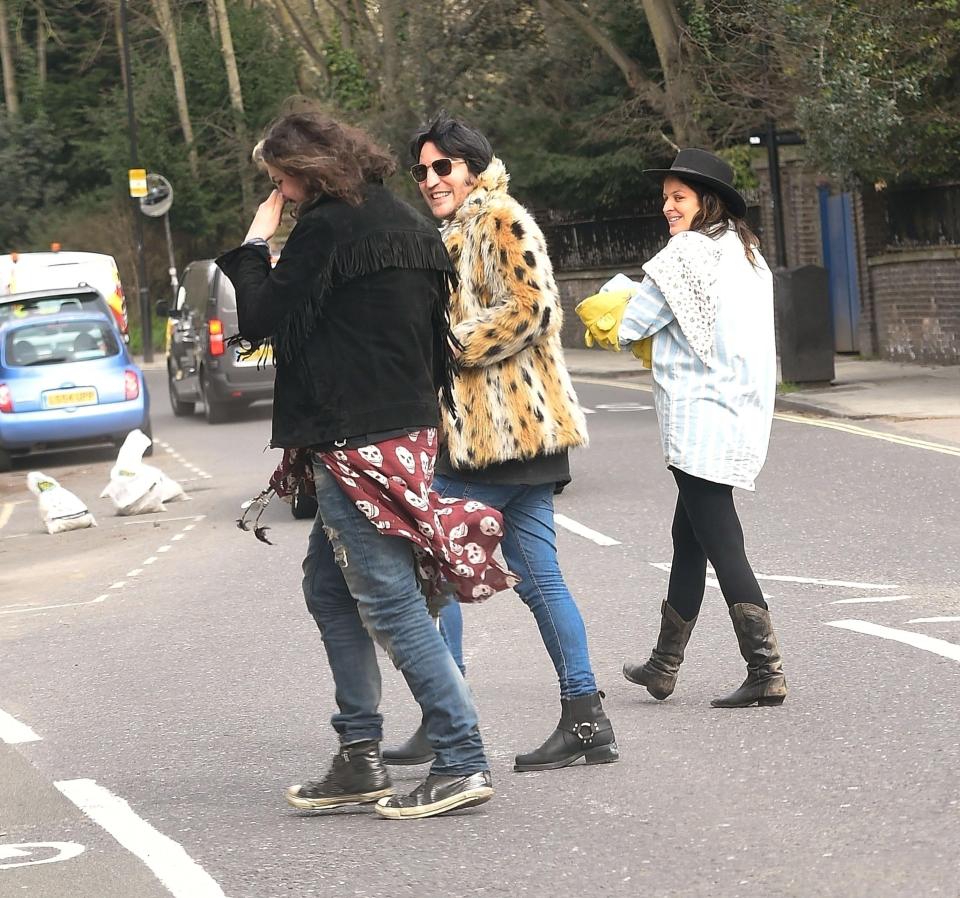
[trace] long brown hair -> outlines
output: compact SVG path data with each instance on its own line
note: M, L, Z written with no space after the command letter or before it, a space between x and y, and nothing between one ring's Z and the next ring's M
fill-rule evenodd
M734 215L720 195L704 185L678 177L682 182L697 194L700 204L700 208L693 218L690 229L712 238L720 236L732 224L744 248L745 257L755 268L757 264L754 249L759 249L760 242L744 218Z
M310 202L321 196L329 196L357 206L362 202L364 184L371 182L379 182L396 171L396 162L387 149L379 146L370 135L361 129L338 121L323 113L308 111L283 115L268 126L263 139L254 150L254 161L267 163L302 181Z

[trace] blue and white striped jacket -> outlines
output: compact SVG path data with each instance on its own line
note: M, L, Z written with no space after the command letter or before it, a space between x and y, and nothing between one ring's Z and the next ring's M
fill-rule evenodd
M766 458L774 406L776 375L772 277L768 266L755 249L756 269L747 260L739 238L732 228L716 239L716 270L708 273L716 314L713 329L713 349L706 362L693 350L670 305L671 286L663 274L663 266L645 265L646 276L640 284L620 274L603 286L602 291L629 289L633 291L619 330L619 342L623 345L653 335L652 370L655 402L666 463L699 478L751 490ZM657 272L663 291L650 272Z

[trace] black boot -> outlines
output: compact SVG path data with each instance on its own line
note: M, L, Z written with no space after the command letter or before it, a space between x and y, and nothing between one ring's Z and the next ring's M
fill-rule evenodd
M383 760L387 765L410 766L428 763L434 761L435 755L426 735L425 725L423 720L414 733L406 742L394 748L385 749L382 754Z
M602 708L601 701L603 693L597 692L589 695L561 700L561 717L556 729L539 748L530 753L515 756L514 771L550 770L568 766L581 758L588 764L610 763L619 760L619 753L612 725Z
M747 677L739 688L725 697L714 699L711 703L712 707L729 708L739 708L757 704L761 706L782 704L787 694L787 685L782 669L782 660L768 609L752 604L743 603L731 606L730 613L742 656L747 663Z
M287 802L297 808L306 810L327 809L347 805L368 803L393 794L390 778L381 760L378 743L374 741L364 741L342 746L340 751L335 755L329 770L322 780L289 787L285 795Z
M664 601L661 607L661 627L656 646L647 662L643 664L624 664L623 671L625 678L634 683L644 686L653 697L659 700L665 699L674 692L680 666L684 658L684 652L696 622L697 616L688 622L683 620L673 607Z

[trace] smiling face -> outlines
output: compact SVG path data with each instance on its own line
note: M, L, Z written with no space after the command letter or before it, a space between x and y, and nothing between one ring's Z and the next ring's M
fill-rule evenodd
M700 200L695 190L674 176L666 176L663 185L663 196L664 202L662 210L669 226L669 232L671 236L684 231L690 230L694 218L701 208Z
M458 160L444 152L432 142L427 142L422 145L418 161L427 166L427 178L418 184L420 192L431 211L437 218L446 219L452 218L475 184L475 179L462 159ZM438 176L430 164L437 160L450 158L454 163L449 174L443 177Z
M298 204L303 202L308 198L303 180L287 173L269 163L265 163L266 170L271 180L277 189L287 201Z

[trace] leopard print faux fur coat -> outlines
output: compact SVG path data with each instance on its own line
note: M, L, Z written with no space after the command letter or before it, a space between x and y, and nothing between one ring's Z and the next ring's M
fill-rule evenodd
M507 193L508 175L502 162L494 157L452 219L441 228L444 241L459 276L459 287L451 296L450 310L452 331L465 348L460 358L461 370L454 384L457 418L445 411L444 428L447 447L454 468L480 468L506 460L529 459L588 444L586 423L564 362L560 338L562 314L556 282L541 230L527 210Z

